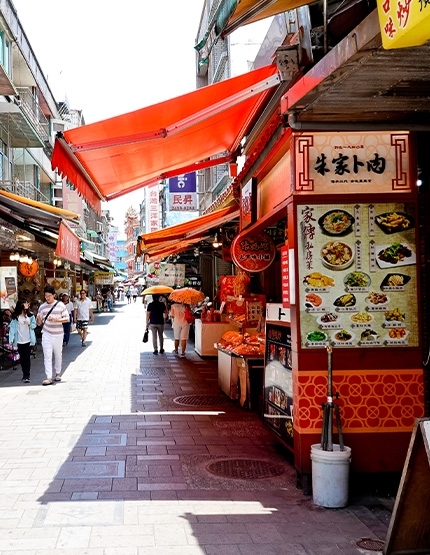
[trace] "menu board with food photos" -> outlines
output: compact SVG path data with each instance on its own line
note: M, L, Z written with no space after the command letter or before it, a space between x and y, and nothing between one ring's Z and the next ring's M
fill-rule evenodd
M320 348L329 345L348 348L417 346L419 338L417 288L417 270L415 204L401 203L381 204L347 204L335 208L324 205L301 205L297 207L300 322L302 348Z

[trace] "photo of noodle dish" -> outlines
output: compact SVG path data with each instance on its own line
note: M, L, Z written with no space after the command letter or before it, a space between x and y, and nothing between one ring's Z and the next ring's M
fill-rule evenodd
M373 315L368 312L364 311L362 312L358 312L351 315L350 318L353 324L366 324L370 323L373 319Z
M324 245L321 250L321 257L323 265L332 270L342 270L348 268L353 263L354 257L354 253L351 247L346 243L339 241L331 241Z
M336 210L331 210L319 218L318 223L322 229L322 231L328 235L337 236L341 236L346 234L352 231L355 219L352 215L345 211L340 209L334 209Z

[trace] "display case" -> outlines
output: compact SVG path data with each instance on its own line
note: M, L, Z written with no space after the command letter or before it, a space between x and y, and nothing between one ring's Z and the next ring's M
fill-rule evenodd
M196 319L194 324L195 328L195 351L201 356L217 356L218 352L217 348L215 346L225 332L231 330L237 329L237 326L230 322L205 322L200 319Z
M264 400L263 421L283 442L289 449L293 449L293 398L292 373L291 329L289 325L285 325L281 322L276 323L266 322L266 348L264 378ZM271 308L277 308L273 304Z

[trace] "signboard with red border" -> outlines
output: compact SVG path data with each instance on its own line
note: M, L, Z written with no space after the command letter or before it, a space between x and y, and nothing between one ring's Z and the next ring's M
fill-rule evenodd
M276 252L276 247L271 237L264 232L251 235L245 235L239 234L232 243L231 252L233 262L240 268L247 272L254 273L263 271L269 267L274 260Z

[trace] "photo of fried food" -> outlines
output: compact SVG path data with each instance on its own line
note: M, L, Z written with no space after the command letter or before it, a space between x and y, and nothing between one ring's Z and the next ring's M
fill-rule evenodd
M330 286L334 286L335 282L334 279L319 272L314 272L304 277L306 278L302 281L312 287L321 288L329 287Z
M413 217L407 214L402 212L393 211L382 214L376 216L375 220L377 224L386 234L390 234L407 230L414 227L414 221Z

